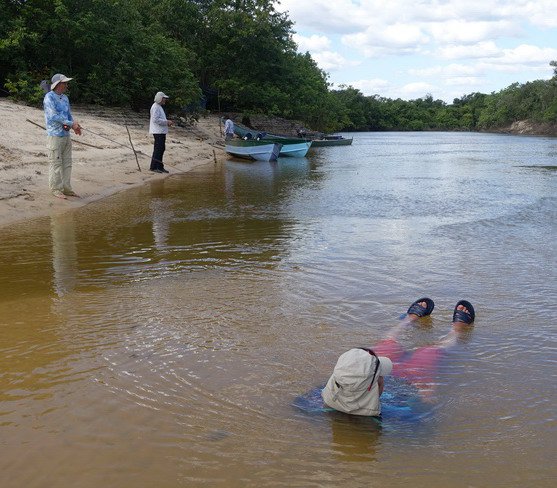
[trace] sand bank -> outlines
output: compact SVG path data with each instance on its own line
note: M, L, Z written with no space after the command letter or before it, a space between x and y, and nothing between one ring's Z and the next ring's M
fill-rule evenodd
M218 117L214 115L201 118L194 127L173 127L168 134L164 162L171 174L165 175L149 172L150 156L153 147L152 136L148 134L149 112L141 113L96 107L72 106L73 115L85 129L81 138L72 133L73 153L72 187L81 198L69 197L66 201L53 197L48 188L48 165L45 131L27 121L45 126L43 110L15 103L6 99L0 99L0 226L18 221L66 211L134 186L188 171L197 166L212 163L225 157ZM129 129L133 145L138 153L140 172L130 145L126 125Z

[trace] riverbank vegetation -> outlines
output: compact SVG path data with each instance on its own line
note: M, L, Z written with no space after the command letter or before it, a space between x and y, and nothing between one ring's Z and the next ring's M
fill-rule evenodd
M345 130L495 130L524 119L550 124L557 124L557 63L553 60L554 75L552 79L512 85L496 93L487 94L475 93L465 95L449 104L425 94L423 98L409 101L385 98L379 95L367 96L349 85L332 90L325 72L320 69L308 53L298 53L292 38L293 26L287 15L276 11L271 0L104 0L0 0L0 86L4 93L31 104L40 104L43 94L38 84L58 71L77 79L71 86L73 102L140 108L148 106L155 92L161 90L171 94L174 110L184 106L191 111L202 109L264 114L300 120L309 127L322 131Z

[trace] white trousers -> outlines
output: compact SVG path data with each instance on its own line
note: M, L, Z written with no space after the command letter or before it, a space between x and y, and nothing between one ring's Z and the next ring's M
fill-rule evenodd
M49 173L49 186L51 191L69 192L72 191L70 180L71 179L72 159L72 146L70 137L47 136L47 146L50 164Z

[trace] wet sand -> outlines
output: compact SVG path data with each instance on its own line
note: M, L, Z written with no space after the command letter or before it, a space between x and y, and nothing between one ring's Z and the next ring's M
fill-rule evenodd
M72 106L73 117L84 127L83 135L79 137L72 133L73 151L72 183L74 191L81 197L61 200L52 196L48 187L48 163L45 131L30 122L44 126L44 115L41 109L22 105L6 99L0 99L0 226L27 219L51 215L82 206L122 190L179 173L187 172L198 166L220 160L225 158L218 118L215 114L201 118L194 128L178 127L171 128L168 136L164 161L169 174L162 175L149 172L150 156L152 152L152 137L148 132L149 112L139 113L101 107ZM140 172L130 145L126 125L128 126L135 149L138 153Z

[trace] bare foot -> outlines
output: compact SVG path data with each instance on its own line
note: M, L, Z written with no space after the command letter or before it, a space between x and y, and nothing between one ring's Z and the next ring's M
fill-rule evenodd
M469 302L465 300L460 300L456 305L453 314L453 324L458 323L469 325L473 323L475 318L475 311L473 305Z
M415 314L409 313L408 312L407 317L410 320L415 320L420 318L420 316ZM418 302L418 306L419 305L425 309L426 307L427 309L427 303L423 301L422 302Z
M67 198L62 192L58 191L53 191L53 196L60 199L67 200Z

